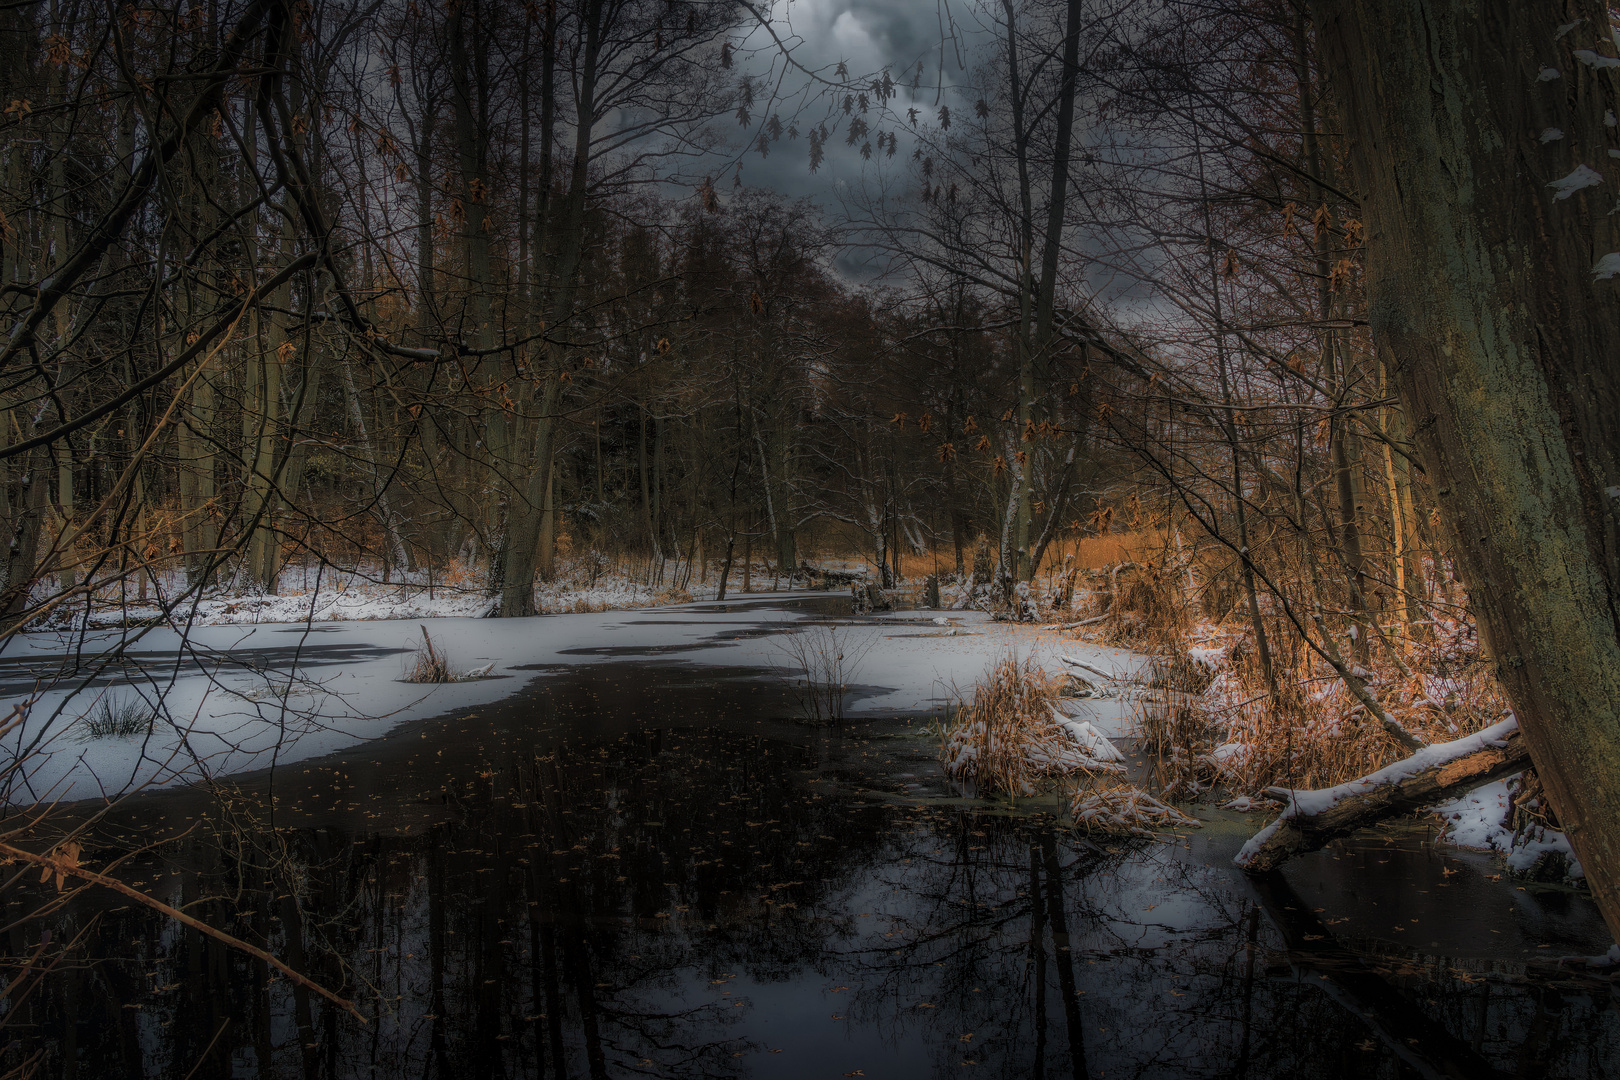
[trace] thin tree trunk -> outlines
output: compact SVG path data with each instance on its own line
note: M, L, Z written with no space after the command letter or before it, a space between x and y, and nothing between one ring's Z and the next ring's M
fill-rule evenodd
M1397 640L1403 643L1410 637L1410 610L1406 570L1409 557L1405 549L1407 534L1393 451L1390 444L1393 408L1386 407L1380 410L1379 434L1383 437L1381 442L1386 490L1389 507L1391 548L1390 563L1391 579L1395 592L1396 603L1394 609ZM1386 373L1380 364L1380 377L1379 398L1385 395Z
M1358 664L1365 666L1370 656L1370 636L1366 621L1367 610L1365 561L1360 538L1359 516L1361 499L1360 452L1348 418L1334 415L1329 426L1338 514L1338 535L1347 576L1353 654ZM1316 208L1315 259L1318 316L1326 326L1336 316L1329 254L1333 242L1324 182L1331 182L1331 160L1321 152L1316 129L1317 123L1305 35L1305 14L1299 10L1294 21L1297 91L1302 133L1302 148L1311 180L1309 187L1312 205ZM1343 331L1328 328L1321 333L1321 375L1343 395L1351 393L1351 359Z
M540 579L550 582L555 576L556 516L554 503L555 461L547 461L542 467L545 482L536 559Z
M352 365L346 361L342 365L343 385L351 421L358 436L369 476L375 513L384 534L388 555L396 566L406 570L410 562L405 543L398 529L398 520L392 508L386 482L380 471L374 446L365 419L360 397L353 378Z
M526 540L512 543L501 576L501 601L497 612L503 616L532 614L532 585L536 570L548 580L554 572L550 537L541 535L538 548L526 542L531 527L526 519L542 517L535 530L544 535L554 529L554 514L550 508L553 464L557 445L558 414L564 383L564 349L560 339L547 337L544 368L538 373L539 395L531 407L535 418L532 466L527 492L535 492L535 477L543 479L544 503L516 497L516 484L508 513L508 531ZM578 274L585 251L586 216L603 25L603 0L588 0L579 15L584 38L578 60L577 113L593 121L575 125L572 167L567 194L563 201L557 230L545 222L546 243L554 237L560 247L550 273L548 330L563 328L574 315ZM549 122L543 119L542 142L548 142ZM549 190L549 170L544 170L542 190ZM522 454L530 451L525 434Z
M1217 373L1223 404L1220 426L1228 446L1231 462L1233 508L1238 534L1238 552L1250 624L1267 689L1275 699L1278 690L1272 654L1259 602L1249 537L1247 492L1241 465L1242 457L1233 402L1227 350L1227 334L1210 212L1209 194L1203 171L1203 156L1199 143L1198 162L1207 265L1210 279L1212 307L1215 319Z
M1046 219L1041 242L1041 264L1038 278L1033 267L1033 216L1029 188L1022 96L1018 86L1017 56L1013 46L1015 31L1012 3L1004 0L1017 136L1021 207L1024 224L1019 326L1020 374L1019 438L1023 446L1016 476L1019 488L1013 539L1015 580L1032 581L1037 568L1033 558L1031 534L1034 510L1035 467L1039 448L1038 426L1046 419L1040 396L1045 383L1055 316L1056 287L1068 189L1078 72L1078 52L1082 13L1082 0L1067 0L1064 36Z

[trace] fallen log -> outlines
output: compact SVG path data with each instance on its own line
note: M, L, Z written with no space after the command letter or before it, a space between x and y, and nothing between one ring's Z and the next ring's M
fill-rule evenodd
M1274 870L1291 856L1317 850L1334 839L1389 818L1408 814L1529 768L1531 762L1515 718L1511 719L1452 742L1429 745L1404 759L1368 775L1333 788L1311 791L1277 788L1267 789L1267 794L1287 801L1286 807L1272 823L1252 838L1233 861L1251 874Z
M1115 682L1119 681L1117 676L1082 662L1064 653L1061 657L1062 662L1090 673L1110 682Z
M1108 618L1107 614L1104 614L1077 621L1062 624L1056 627L1057 630L1064 631L1071 630L1102 622Z

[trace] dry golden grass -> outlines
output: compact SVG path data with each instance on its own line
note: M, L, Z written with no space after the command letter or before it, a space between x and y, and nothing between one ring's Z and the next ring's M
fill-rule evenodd
M1067 568L1092 569L1108 569L1118 564L1151 558L1163 550L1167 535L1163 529L1148 529L1134 532L1075 538L1059 538L1049 545L1038 574L1060 573ZM906 580L920 580L936 572L942 575L954 573L955 555L948 542L931 552L922 553L902 552L900 559L902 575ZM842 559L859 559L867 556L860 552L829 552L818 553L817 558ZM970 564L973 545L969 544L965 553Z
M1043 570L1063 565L1066 555L1073 554L1073 565L1083 569L1107 569L1124 562L1140 562L1152 558L1164 549L1167 539L1164 529L1147 529L1131 532L1079 538L1068 543L1057 542L1049 549L1043 564Z
M940 755L948 774L960 781L971 782L980 795L997 793L1015 796L1033 794L1044 781L1083 768L1087 759L1053 718L1064 678L1051 676L1031 660L1008 657L996 663L974 690L971 699L959 702L950 725L944 729Z
M1157 830L1202 827L1199 821L1162 801L1143 789L1127 782L1106 780L1077 790L1071 802L1070 810L1075 826L1087 832L1113 834L1147 835Z
M1174 659L1185 656L1187 638L1195 623L1196 615L1182 586L1182 572L1161 563L1144 562L1113 577L1114 593L1108 599L1104 632L1116 643Z
M1108 615L1095 629L1104 640L1155 656L1158 685L1133 706L1139 735L1156 761L1156 789L1166 795L1193 795L1219 782L1237 794L1257 794L1269 787L1318 788L1342 783L1380 768L1408 753L1279 615L1265 617L1278 689L1272 694L1262 673L1244 607L1229 592L1206 614L1209 598L1187 587L1186 569L1169 537L1136 533L1137 568L1119 572L1095 594L1095 613ZM1450 740L1500 720L1506 704L1488 668L1465 640L1400 644L1400 654L1379 642L1368 663L1379 700L1413 733L1426 742ZM1188 647L1212 639L1228 647L1218 684L1205 694L1212 672L1189 660ZM1231 561L1196 564L1200 586L1235 574ZM1309 571L1294 566L1291 580L1309 580ZM1160 547L1143 556L1150 539ZM1225 620L1212 627L1209 615Z
M1234 643L1220 679L1207 695L1161 692L1138 701L1135 714L1146 749L1157 757L1157 781L1162 792L1192 794L1219 781L1237 794L1257 794L1270 787L1315 789L1338 785L1381 768L1410 753L1356 699L1327 665L1277 625L1271 635L1278 690L1270 693L1245 628L1228 628L1225 640ZM1369 665L1380 702L1412 733L1427 743L1450 741L1499 721L1508 705L1487 663L1455 642L1433 642L1410 652L1404 660L1411 673L1403 674L1389 655L1375 653Z

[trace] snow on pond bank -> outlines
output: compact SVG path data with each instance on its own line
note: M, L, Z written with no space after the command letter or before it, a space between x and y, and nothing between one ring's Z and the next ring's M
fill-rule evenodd
M346 621L375 621L487 616L497 605L481 571L456 569L435 575L412 573L384 583L381 574L316 567L295 567L283 571L280 592L254 594L235 589L212 590L198 598L186 594L183 574L158 575L152 602L128 596L128 588L105 587L99 590L87 626L102 629L144 622L199 626ZM538 614L553 614L653 607L710 599L717 593L717 583L693 584L688 591L663 584L651 585L621 573L595 572L580 560L562 560L556 579L536 584L535 601ZM84 629L87 616L82 608L57 610L40 630ZM740 571L731 579L734 590L742 578Z
M1458 846L1495 852L1504 856L1508 868L1517 874L1578 880L1584 878L1584 872L1565 833L1534 823L1517 835L1511 825L1511 784L1515 778L1509 778L1477 789L1455 800L1436 806L1432 810L1444 820L1444 838Z
M15 702L44 685L28 720L3 740L7 765L22 760L5 794L12 802L109 796L137 786L171 784L307 759L385 735L399 724L498 701L547 673L519 669L550 665L591 665L652 655L661 661L760 668L771 678L793 663L781 636L824 618L811 611L780 606L783 601L837 599L834 593L763 594L673 607L517 619L439 618L427 624L435 645L459 671L494 664L488 678L435 686L401 681L421 641L423 625L413 620L199 627L184 635L166 626L99 631L81 635L38 633L18 636L0 659L0 677ZM1078 644L1045 628L992 623L981 613L951 613L949 629L936 625L939 611L893 612L879 619L839 618L837 634L871 643L859 669L850 673L849 716L931 711L970 689L995 659L1013 651L1056 670L1064 650L1106 670L1131 671L1141 660L1124 651ZM89 724L105 712L104 702L123 710L157 709L150 734L88 737ZM1119 700L1095 701L1093 723L1110 738L1124 735L1127 723Z

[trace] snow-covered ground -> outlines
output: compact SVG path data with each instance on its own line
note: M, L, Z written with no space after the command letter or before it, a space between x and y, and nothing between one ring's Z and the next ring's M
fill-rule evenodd
M422 641L423 625L413 619L200 626L184 634L169 626L20 635L0 659L0 680L18 701L36 683L50 688L38 693L27 720L4 736L5 762L15 764L9 797L14 801L84 798L302 760L384 735L402 723L494 702L548 672L514 669L535 665L603 665L653 646L662 661L761 668L770 679L794 665L786 636L821 618L809 611L775 606L790 597L828 599L826 592L760 594L677 606L514 619L439 617L426 624L435 645L459 672L494 664L489 678L441 685L412 684L401 680ZM1121 650L1079 644L1047 628L993 623L979 612L918 611L835 620L851 655L871 645L847 681L858 688L849 715L931 711L969 690L995 660L1013 651L1058 671L1063 652L1107 671L1132 672L1141 659ZM118 704L152 703L161 710L149 736L87 737L87 717L95 718L104 698ZM1129 720L1118 698L1086 703L1096 728L1112 738L1127 734ZM57 678L70 654L85 657L71 678ZM761 624L778 624L782 633L757 634Z
M1433 808L1445 824L1445 839L1459 846L1495 852L1504 856L1507 866L1517 874L1543 873L1543 863L1549 856L1562 857L1562 875L1572 880L1584 878L1584 872L1565 833L1534 823L1517 836L1509 824L1511 800L1510 778L1477 789L1459 798Z
M496 604L480 567L399 574L384 583L379 569L342 570L321 566L294 566L283 570L277 593L254 593L240 589L218 588L197 597L186 593L183 575L177 571L156 575L143 600L129 582L99 588L87 625L104 628L154 620L196 626L305 622L392 620L487 616ZM714 598L718 589L717 574L678 590L667 583L653 584L595 566L588 559L562 559L555 580L536 583L535 600L540 613L550 614L639 608ZM54 611L47 628L64 629L86 625L83 607ZM745 574L736 567L729 582L733 593L740 589ZM756 563L754 581L771 582L769 569ZM54 591L54 585L42 582L37 599L43 600ZM794 583L783 577L776 582L790 592Z

